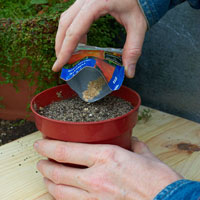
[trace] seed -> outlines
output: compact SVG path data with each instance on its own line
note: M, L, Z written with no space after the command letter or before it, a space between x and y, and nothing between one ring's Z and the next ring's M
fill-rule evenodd
M88 108L84 108L83 111L88 111Z
M88 87L87 90L86 90L82 93L83 97L84 100L87 101L91 100L95 97L99 95L102 90L103 87L106 83L105 79L103 77L99 77L97 80L91 81L88 83Z

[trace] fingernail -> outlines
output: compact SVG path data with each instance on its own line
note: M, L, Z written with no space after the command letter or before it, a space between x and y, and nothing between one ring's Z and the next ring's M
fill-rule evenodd
M135 64L130 64L128 67L128 76L132 78L135 74L135 70L136 66Z
M58 61L57 63L57 60L56 60L52 68L53 71L56 71L57 65Z

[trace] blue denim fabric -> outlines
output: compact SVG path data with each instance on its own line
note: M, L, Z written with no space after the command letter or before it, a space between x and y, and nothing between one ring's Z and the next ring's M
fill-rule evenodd
M193 181L184 179L175 182L169 185L160 192L154 199L155 200L200 200L200 182Z
M148 22L149 28L154 24L170 9L183 2L185 1L183 0L138 0L139 3L142 10L143 10L144 14L145 15ZM188 2L193 8L200 9L200 0L188 0Z

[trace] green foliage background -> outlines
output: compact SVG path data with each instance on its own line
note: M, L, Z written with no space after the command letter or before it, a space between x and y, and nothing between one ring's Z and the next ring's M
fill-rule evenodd
M51 67L56 59L54 49L55 38L60 14L67 9L70 5L74 3L74 0L69 0L67 3L60 0L14 0L10 1L4 0L0 0L0 75L4 78L0 83L1 84L12 83L17 89L17 82L21 79L28 80L30 85L37 85L37 92L56 85L60 83L59 74L52 72ZM97 46L108 47L121 47L123 43L124 38L120 36L124 35L124 29L110 16L108 15L101 18L93 24L88 34L88 44ZM21 60L26 60L26 62L22 64Z

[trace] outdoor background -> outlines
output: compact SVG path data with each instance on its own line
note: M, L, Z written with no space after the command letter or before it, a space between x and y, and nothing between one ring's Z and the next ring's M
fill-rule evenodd
M169 11L162 19L147 32L143 48L143 52L136 69L136 74L134 79L125 79L124 84L136 90L142 96L142 104L154 108L186 118L195 121L200 122L200 21L200 10L196 10L190 7L186 2ZM12 2L5 0L0 0L0 113L9 109L8 105L8 100L12 99L11 94L15 103L11 104L10 111L14 110L12 106L20 104L25 98L19 95L17 101L13 97L18 95L13 92L8 93L7 97L2 96L3 90L7 93L6 85L12 85L20 91L18 81L22 86L29 85L36 90L35 94L45 89L62 83L59 78L59 75L52 72L51 68L55 60L54 45L58 22L60 14L72 4L75 0L13 0ZM93 24L88 35L88 44L105 47L111 46L116 47L122 47L125 37L125 33L122 27L114 20L109 16L105 16ZM30 100L28 99L28 103L24 102L23 106L28 108ZM27 82L19 82L23 80ZM22 92L26 89L21 89ZM33 95L32 92L29 96Z

